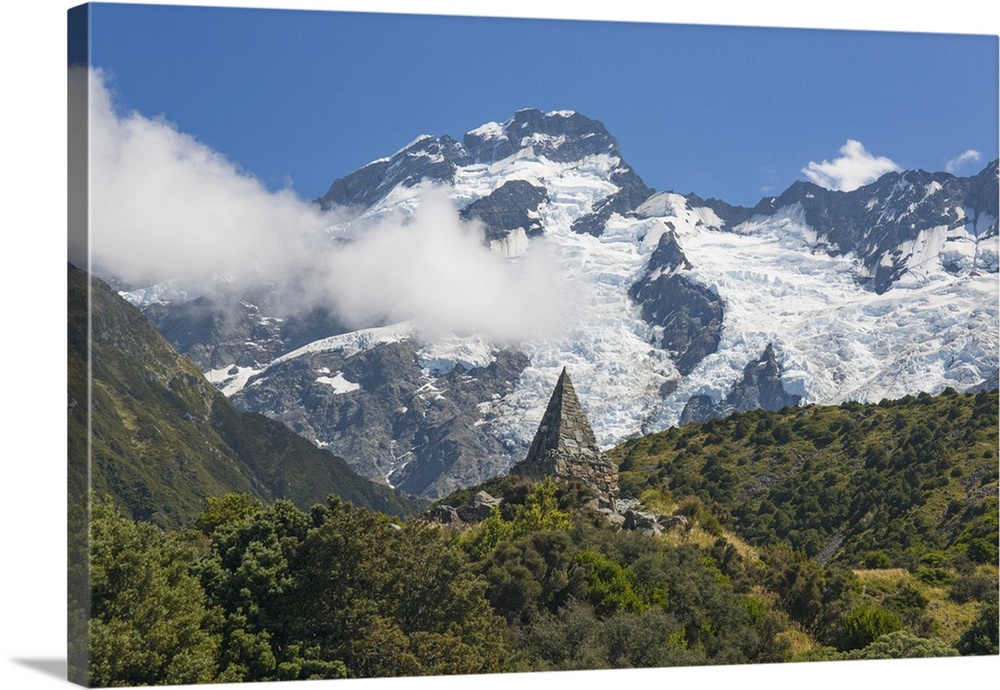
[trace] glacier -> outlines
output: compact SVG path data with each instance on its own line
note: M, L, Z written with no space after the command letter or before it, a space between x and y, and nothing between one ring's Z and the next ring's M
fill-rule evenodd
M269 361L209 367L205 375L227 395L240 399L272 377L285 378L290 401L317 389L317 399L343 401L335 413L341 419L355 406L377 409L358 379L361 364L347 361L380 349L407 354L407 388L393 391L395 409L385 409L384 447L367 473L393 485L424 471L420 463L441 466L440 457L424 458L417 437L440 427L399 432L432 415L431 425L461 418L460 426L489 434L504 450L481 460L481 469L458 469L453 482L469 485L520 459L530 443L561 369L567 366L601 448L681 423L686 404L695 395L719 404L770 346L781 370L781 386L804 405L892 399L909 394L995 385L998 368L1000 292L996 222L991 206L972 199L967 208L950 203L955 177L906 172L851 193L832 193L799 181L780 196L764 198L754 209L741 209L695 196L649 190L629 168L603 126L569 111L521 112L505 123L490 122L466 133L465 144L423 135L390 157L372 162L361 171L386 173L352 189L360 201L348 217L322 231L332 243L349 246L389 219L414 219L430 197L459 213L512 182L532 199L485 234L482 249L518 268L543 254L562 285L559 324L543 336L500 342L479 331L429 335L415 320L391 323L292 345ZM718 347L678 371L677 354L662 348L667 330L630 296L631 287L664 275L681 277L724 305ZM322 447L343 448L345 428L323 429L323 419L302 420L286 408L263 410L270 415L301 420L301 432ZM152 304L184 296L178 285L162 285L127 294L133 303ZM843 205L855 204L871 232L836 225L853 211ZM496 452L466 434L456 443L472 454ZM299 358L314 368L300 381L283 368ZM666 244L681 258L653 264L657 248ZM475 383L476 374L489 371L491 385ZM433 492L449 486L433 479ZM471 227L488 221L472 215ZM861 257L842 247L858 247Z
M728 228L711 208L692 206L683 195L657 193L626 217L614 213L600 237L571 231L572 223L618 189L608 178L621 159L610 155L596 155L570 162L554 162L536 155L530 145L503 160L459 167L447 191L456 210L486 195L510 180L521 179L546 188L550 197L538 209L547 243L577 298L565 306L572 326L559 336L519 344L530 360L515 391L499 400L483 401L498 437L519 446L529 443L560 369L569 367L601 447L677 424L686 401L693 395L708 395L715 403L725 396L747 365L772 344L783 371L784 388L807 403L835 404L849 400L876 401L921 391L939 392L948 386L963 390L981 383L986 372L997 367L998 287L996 274L976 270L976 254L990 252L989 239L981 249L974 228L930 228L898 251L908 256L904 276L882 295L864 287L865 270L857 256L836 254L807 222L801 208L793 205ZM673 232L693 267L688 276L717 294L726 302L722 343L687 376L680 378L667 353L653 346L655 328L644 322L626 291L638 278L663 232ZM396 189L367 213L373 218L388 212L411 212L419 199L419 188ZM467 368L476 358L449 353L446 342L424 346L431 374L448 371L460 360ZM493 244L493 250L514 259L530 251L533 241L521 232ZM495 136L500 126L481 127L481 134ZM660 395L668 381L677 385L667 396Z

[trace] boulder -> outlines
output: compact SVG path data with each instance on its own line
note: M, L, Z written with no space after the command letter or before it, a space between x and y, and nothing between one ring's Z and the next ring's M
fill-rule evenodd
M657 522L657 516L653 514L640 512L633 509L628 509L624 515L624 528L630 530L647 530L656 528L661 529Z
M467 522L477 522L486 519L490 514L494 507L499 508L502 503L502 499L494 497L484 491L480 491L457 509L457 513L460 518Z
M428 513L428 518L433 521L443 524L454 524L462 522L457 511L454 507L447 505L439 505L432 508Z

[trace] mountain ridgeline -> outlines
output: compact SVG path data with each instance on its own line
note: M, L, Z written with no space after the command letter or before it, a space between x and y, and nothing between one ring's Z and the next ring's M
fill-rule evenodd
M285 497L305 509L333 494L370 509L398 515L418 511L420 502L356 475L344 461L262 415L237 411L188 359L179 354L139 312L98 279L70 264L68 268L69 342L69 447L72 490L110 497L134 519L147 520L166 527L188 526L203 509L207 498L242 492L266 501Z
M571 362L600 447L606 448L653 431L760 408L776 410L787 405L877 401L918 394L993 389L998 383L998 168L995 160L972 178L914 170L891 173L851 192L832 191L801 181L750 208L649 188L625 159L618 143L602 123L575 112L525 110L502 123L489 122L459 137L423 135L404 148L335 180L316 205L347 210L352 221L326 230L335 241L350 242L353 233L390 215L413 213L407 200L424 187L447 193L459 219L482 227L484 246L515 261L543 241L556 257L558 277L587 297L587 308L575 318L573 329L542 342L488 343L475 333L424 343L405 322L350 330L331 308L300 314L283 313L266 286L238 294L223 290L191 299L169 298L154 285L124 295L226 395L235 408L280 421L310 441L343 457L355 472L423 497L436 498L504 472L523 458L560 367Z

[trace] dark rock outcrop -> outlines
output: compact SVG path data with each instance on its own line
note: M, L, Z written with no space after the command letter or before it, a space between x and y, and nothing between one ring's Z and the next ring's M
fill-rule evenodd
M699 423L715 417L722 416L720 412L720 407L713 403L710 396L703 394L699 394L691 397L685 405L679 419L679 424L682 426L693 423Z
M505 183L490 194L472 203L460 212L460 217L464 220L477 219L484 225L486 242L503 239L512 231L521 227L529 238L543 233L543 227L537 211L539 206L549 198L545 188L536 186L524 180L512 180Z
M502 499L494 497L485 491L481 490L474 495L465 503L459 506L456 510L458 517L462 520L470 523L479 522L488 518L491 514L494 508L499 509L502 503Z
M618 191L594 204L591 212L575 220L571 227L574 232L590 234L594 236L599 236L604 232L607 222L614 214L625 215L633 211L655 193L653 189L648 187L629 165L623 163L613 171L610 180L619 187Z
M668 352L682 375L689 375L703 359L717 350L721 338L724 314L724 304L721 298L708 288L692 280L685 273L692 268L672 232L663 234L650 258L642 278L630 287L629 296L640 305L642 318L648 323L662 328L662 334L655 344Z
M706 395L697 395L692 397L685 406L680 418L680 425L726 416L736 412L743 412L758 408L775 411L784 407L797 405L801 400L800 396L787 393L783 387L781 377L782 372L772 345L768 344L760 358L747 364L740 380L736 382L725 398L717 404L713 404L710 397Z

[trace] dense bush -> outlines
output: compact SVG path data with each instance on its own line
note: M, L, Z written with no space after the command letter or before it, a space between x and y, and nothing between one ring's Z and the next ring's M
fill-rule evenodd
M954 392L865 405L794 408L775 413L755 411L638 439L614 451L621 462L622 494L651 500L659 510L685 516L689 527L659 537L609 528L582 485L504 477L485 484L503 503L478 524L452 529L416 517L402 523L333 498L304 512L285 500L264 506L246 494L210 498L190 530L165 531L119 515L105 503L95 503L91 547L93 615L90 621L91 681L100 685L278 680L784 661L997 653L996 392L965 396ZM932 616L946 594L970 624L949 648ZM442 501L456 507L479 490L472 487Z
M894 659L957 656L956 650L941 640L925 638L921 638L906 630L898 630L893 632L883 635L864 648L848 654L845 658L861 660L868 659Z
M899 617L877 605L865 604L852 609L843 620L841 635L838 646L841 649L851 650L864 648L879 638L902 629L902 624Z

